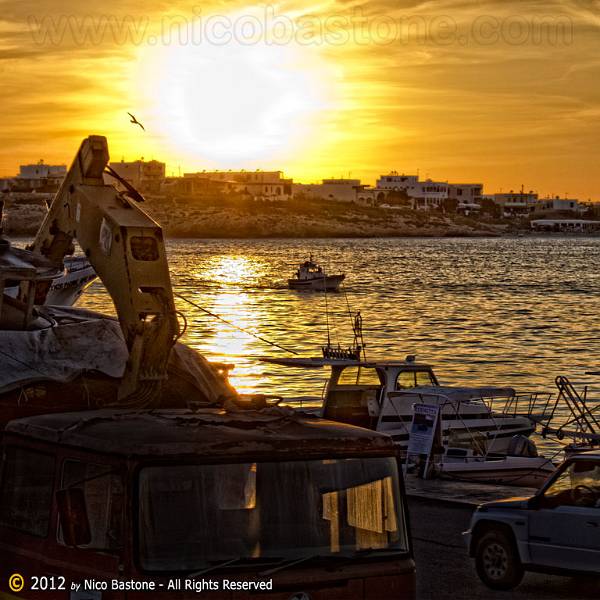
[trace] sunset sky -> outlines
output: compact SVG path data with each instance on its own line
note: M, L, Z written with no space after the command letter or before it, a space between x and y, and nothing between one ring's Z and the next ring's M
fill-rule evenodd
M541 193L600 200L600 0L405 1L401 0L291 0L269 5L239 2L131 1L0 0L0 106L3 114L0 175L13 175L24 162L70 163L82 138L92 133L107 135L112 159L156 158L167 162L169 174L213 168L281 169L299 182L349 174L371 184L378 174L394 170L419 173L432 179L484 183L486 193L525 187ZM146 126L146 132L128 123L129 110Z

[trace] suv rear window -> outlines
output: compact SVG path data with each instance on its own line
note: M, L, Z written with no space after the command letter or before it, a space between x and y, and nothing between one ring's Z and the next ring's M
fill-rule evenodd
M0 524L15 529L40 537L46 537L48 533L51 510L54 478L55 462L54 456L16 447L7 447L4 456L0 494Z

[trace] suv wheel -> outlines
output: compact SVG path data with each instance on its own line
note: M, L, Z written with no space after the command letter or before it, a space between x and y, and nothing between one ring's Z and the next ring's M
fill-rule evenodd
M491 530L484 534L477 542L475 555L477 572L481 580L489 587L493 589L506 590L516 587L522 579L524 572L513 542L507 534L500 530Z

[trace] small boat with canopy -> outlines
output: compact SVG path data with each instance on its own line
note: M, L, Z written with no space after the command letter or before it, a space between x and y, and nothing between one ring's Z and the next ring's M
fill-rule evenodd
M321 266L314 261L312 254L310 258L299 266L293 278L288 279L288 286L292 289L300 290L323 291L337 291L345 278L345 274L340 274L328 275Z

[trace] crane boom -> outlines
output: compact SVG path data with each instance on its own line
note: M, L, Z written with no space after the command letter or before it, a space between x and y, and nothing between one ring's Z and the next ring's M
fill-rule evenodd
M129 352L129 358L119 389L119 401L124 404L151 405L156 401L162 380L166 378L167 361L178 334L178 325L162 230L160 226L123 193L104 183L103 174L109 160L107 140L102 136L89 136L83 142L32 244L29 249L46 257L57 264L62 264L64 257L72 252L75 238L108 291L114 303ZM47 290L38 286L36 304L43 302ZM27 290L23 286L20 299L26 300Z

